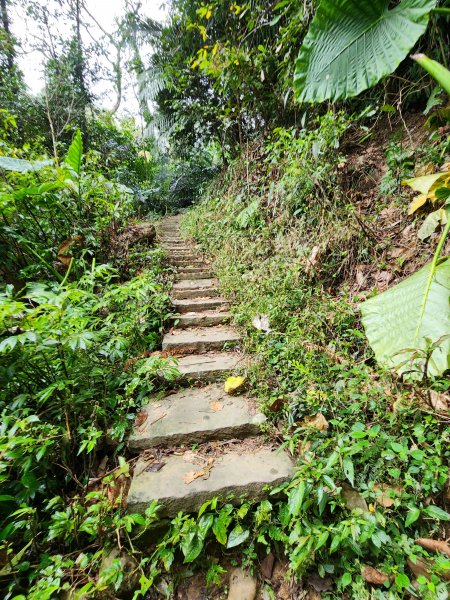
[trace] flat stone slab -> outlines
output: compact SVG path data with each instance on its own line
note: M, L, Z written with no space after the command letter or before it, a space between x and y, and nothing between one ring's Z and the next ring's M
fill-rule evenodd
M205 327L230 323L231 317L231 313L228 311L216 311L212 310L197 313L195 312L191 312L175 316L173 320L177 328L200 327Z
M201 443L214 439L223 440L259 435L259 425L265 421L265 416L255 410L256 400L242 396L231 396L225 392L223 384L212 384L202 388L195 388L184 389L160 399L156 396L151 397L148 404L142 409L139 419L142 425L135 427L129 441L129 448L134 451L157 446L165 447Z
M184 289L174 289L172 292L172 297L179 300L182 299L207 298L213 298L221 295L217 287L208 287L210 288Z
M203 268L189 268L185 270L178 270L176 277L175 276L176 281L181 281L187 278L191 280L211 278L211 274L210 271Z
M181 252L172 252L168 254L168 256L169 260L173 262L176 261L190 261L188 262L197 261L202 261L203 259L197 254L190 251L185 253Z
M238 369L245 368L248 364L248 358L243 354L236 352L212 352L204 354L193 354L183 357L177 359L178 365L178 369L182 378L205 382L217 381L223 379L225 375L229 374Z
M193 259L181 258L177 258L169 257L170 262L175 266L185 267L189 267L206 268L208 267L207 263L203 260L198 258Z
M164 336L162 343L162 347L163 351L180 350L189 350L195 352L207 352L210 350L221 349L229 342L238 342L241 338L240 334L232 327L223 325L212 327L202 327L186 329L175 329Z
M240 454L234 451L216 458L210 470L208 480L199 477L187 484L193 473L202 469L202 463L185 461L186 456L173 455L163 459L164 465L159 471L146 470L146 463L144 457L138 461L129 492L127 508L129 512L143 513L151 501L156 500L162 506L161 515L172 516L180 511L191 512L197 511L205 501L217 496L223 499L232 494L237 501L243 496L250 499L259 500L266 496L266 486L273 487L291 479L295 472L295 468L286 454L282 452L274 452L270 449L264 447L259 450ZM186 455L192 459L193 453Z
M201 312L206 310L210 310L218 308L226 308L229 306L229 302L225 298L219 297L213 298L204 298L190 299L174 300L173 304L178 313L195 312Z
M218 280L214 278L192 279L186 278L174 284L173 289L176 290L185 290L210 288L218 284Z

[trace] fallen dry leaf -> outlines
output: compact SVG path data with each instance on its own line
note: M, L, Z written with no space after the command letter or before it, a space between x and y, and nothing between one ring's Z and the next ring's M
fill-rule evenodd
M270 326L269 317L266 315L257 315L252 319L252 323L255 328L264 332L267 333L271 331Z
M376 494L376 499L377 503L387 508L391 507L395 502L395 498L402 494L403 490L404 491L402 487L395 485L382 484L380 485L376 484L372 487Z
M324 417L322 413L318 413L317 415L313 416L306 417L304 421L299 424L304 427L309 427L317 429L320 431L325 431L329 428L329 424L325 417Z
M278 412L283 407L286 402L286 398L282 397L279 397L270 405L269 410L272 412Z
M223 408L223 404L217 401L213 401L211 402L210 403L210 407L213 412L217 412L222 410Z
M430 579L430 573L429 564L425 561L420 559L416 559L416 562L409 558L408 557L407 562L408 566L412 573L417 577L422 575L429 579Z
M167 463L163 462L154 462L149 465L149 466L145 468L145 471L150 472L157 472L163 468L163 466Z
M379 272L373 276L376 282L377 287L380 291L384 291L388 288L389 284L393 277L392 273L388 271L383 271Z
M450 557L450 545L444 541L429 539L431 538L420 538L416 540L415 539L415 543L425 549L432 552L437 552L441 553L446 554Z
M211 469L212 469L214 462L214 458L209 458L206 464L203 468L196 472L192 471L185 474L183 478L184 484L188 485L197 479L201 477L205 480L209 478Z
M320 248L319 246L314 246L307 260L306 268L305 269L307 273L313 270L317 263L318 263L318 259Z
M382 585L387 582L389 582L389 576L385 573L375 568L368 565L363 565L362 570L361 568L361 573L365 581L372 584L378 585Z
M414 175L416 177L417 177L435 173L435 166L433 162L429 162L419 167L415 170Z
M193 451L189 450L183 453L183 460L186 462L194 463L198 463L200 458L198 454Z
M356 271L356 280L357 284L359 287L363 286L366 278L363 272L359 267Z
M349 510L358 509L364 512L368 513L370 512L366 501L362 495L348 484L345 482L341 484L342 490L342 495L344 499L346 506Z
M82 242L82 235L78 235L72 238L69 238L62 242L59 247L57 253L57 259L65 266L69 266L71 261L73 257L70 251L72 246Z
M431 405L434 410L439 413L444 413L449 411L449 397L446 395L433 390L431 390L429 396Z
M135 427L139 428L140 427L145 423L148 418L148 414L146 411L142 411L137 414L135 422Z
M238 392L243 387L247 377L241 376L232 376L227 378L224 385L224 389L226 393L231 394Z

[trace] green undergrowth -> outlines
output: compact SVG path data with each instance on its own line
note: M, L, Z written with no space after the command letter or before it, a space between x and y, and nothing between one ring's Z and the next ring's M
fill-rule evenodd
M286 556L296 578L315 574L333 579L332 590L322 592L322 598L448 598L445 578L449 576L450 560L446 555L432 555L414 543L420 537L446 539L450 517L445 505L450 449L448 423L427 404L431 384L425 381L412 388L377 368L360 324L357 299L350 291L355 264L374 261L370 240L353 222L354 207L343 192L339 174L344 157L339 148L339 138L352 123L343 115L323 116L312 131L297 136L291 130L277 130L262 146L251 148L211 187L207 195L184 219L184 228L212 257L222 290L232 301L235 322L246 331L245 349L256 358L248 374L247 389L258 396L270 422L266 433L291 453L298 466L297 474L278 500L271 499L249 509L240 526L249 533L240 546L249 563L271 551ZM364 564L377 568L386 575L385 585L373 585L362 576ZM426 563L428 578L413 565L418 559ZM448 389L447 379L432 383L435 391Z
M141 405L151 392L166 385L178 372L173 364L152 351L159 350L165 323L170 317L168 289L170 278L161 248L141 244L132 251L146 254L139 262L139 273L123 282L121 272L112 266L91 264L78 279L70 280L69 272L63 282L48 280L29 282L18 292L9 284L0 296L0 322L1 326L0 361L1 392L0 463L0 549L1 553L0 584L4 598L56 598L66 590L86 587L86 593L94 587L96 595L108 587L103 580L93 584L102 559L103 547L124 537L123 544L127 548L127 537L134 520L124 513L121 504L131 473L132 462L127 462L126 437Z

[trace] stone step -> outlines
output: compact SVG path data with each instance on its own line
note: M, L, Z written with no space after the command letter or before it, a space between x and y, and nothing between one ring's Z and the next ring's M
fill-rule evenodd
M206 442L213 439L220 440L239 439L258 435L260 431L259 427L265 420L265 416L255 410L256 403L254 399L241 396L233 397L224 392L223 384L211 384L206 387L185 389L159 399L157 394L150 398L148 403L142 410L138 420L143 424L135 428L129 440L129 447L133 452L157 446L164 447L187 445Z
M128 496L127 510L132 513L143 513L151 501L156 500L162 507L160 514L164 516L175 516L179 511L196 512L204 502L216 496L223 499L231 495L238 501L243 496L255 500L261 499L267 495L266 486L275 487L291 479L295 472L292 462L286 454L281 452L274 452L269 448L263 447L258 450L244 452L232 451L214 459L207 479L199 477L187 484L193 473L201 470L204 464L200 459L196 459L192 452L183 456L173 455L166 457L162 460L163 466L159 470L151 469L151 463L147 462L144 455L137 463ZM187 462L186 458L195 462Z
M217 308L228 308L229 302L225 299L221 297L217 297L213 298L202 298L178 300L173 300L173 305L178 313L184 314L188 312L200 312Z
M194 253L189 251L184 253L180 252L175 252L167 253L170 261L179 260L196 261L203 260L202 257L197 254Z
M191 254L195 251L191 248L186 246L177 246L171 245L161 244L162 248L168 253L173 254L180 254L182 255L187 254Z
M241 340L241 335L232 327L223 325L221 326L200 328L180 329L175 329L164 336L162 343L162 347L163 351L184 352L190 351L200 353L223 348L228 343L235 343Z
M175 266L184 267L195 267L204 269L208 267L207 263L203 260L198 258L191 259L183 258L179 258L169 257L170 262Z
M228 310L223 312L211 310L197 313L193 312L183 314L175 316L173 320L177 328L200 327L205 327L230 323L231 318L231 314Z
M185 279L181 280L175 284L174 283L173 290L194 289L200 289L209 288L218 285L218 280L214 278L205 278L201 279L193 280L187 277Z
M243 354L236 352L211 352L203 354L193 354L186 356L177 359L179 373L182 379L204 382L212 382L222 380L228 375L237 370L245 369L248 365L248 358Z
M187 278L187 277L191 280L211 278L211 272L202 269L197 271L188 269L186 272L183 270L177 272L179 273L175 276L176 281L181 281Z
M189 289L185 289L173 290L172 297L178 300L182 299L209 298L213 298L219 296L219 290L215 287L209 287L211 288Z

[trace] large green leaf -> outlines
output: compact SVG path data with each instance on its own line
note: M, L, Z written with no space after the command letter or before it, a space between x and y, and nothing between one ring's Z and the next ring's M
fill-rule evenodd
M379 363L390 368L395 368L400 374L414 369L416 378L424 372L424 357L416 357L411 360L415 350L424 350L427 345L426 337L434 343L442 340L431 356L428 366L428 375L437 376L450 368L450 338L446 337L450 332L450 256L439 261L426 298L427 286L430 273L431 263L427 265L397 285L383 293L361 304L362 321L370 344Z
M83 148L82 140L81 131L78 129L68 150L67 155L65 159L65 163L78 175L80 173Z
M298 99L303 102L319 102L329 99L334 100L355 96L374 85L383 77L393 72L425 31L428 23L429 14L436 4L436 0L403 0L389 11L390 0L322 0L303 43L296 64L294 86Z
M0 169L17 172L24 173L31 171L37 171L47 166L51 165L54 161L50 160L32 161L10 157L0 156Z

